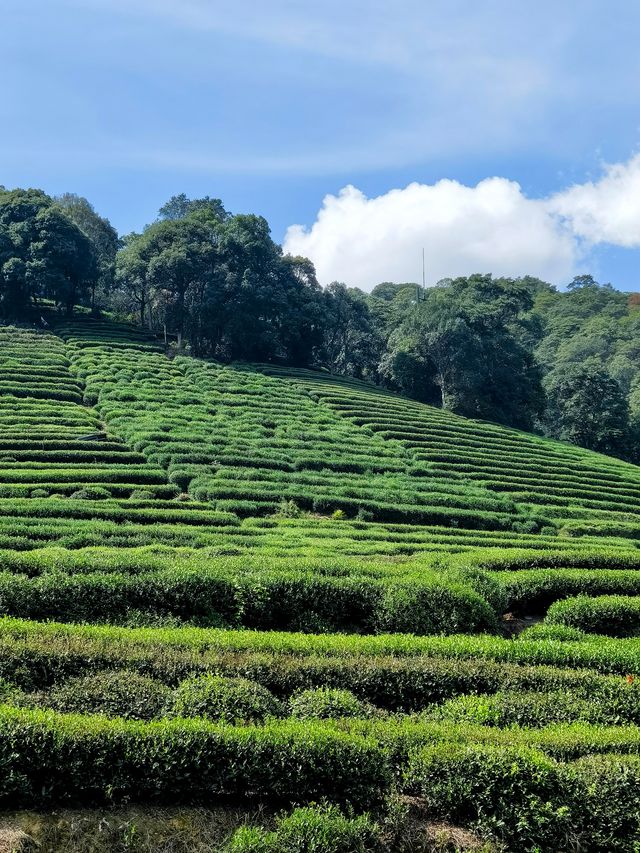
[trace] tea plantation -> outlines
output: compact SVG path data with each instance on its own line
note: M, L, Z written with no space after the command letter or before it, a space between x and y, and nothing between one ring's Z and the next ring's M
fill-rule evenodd
M18 850L212 850L239 853L366 853L370 851L637 851L640 847L640 467L497 425L464 419L359 382L315 371L260 364L223 365L176 354L150 334L113 321L52 316L51 331L0 326L0 800L4 826L20 838ZM100 815L102 847L78 836L78 815Z

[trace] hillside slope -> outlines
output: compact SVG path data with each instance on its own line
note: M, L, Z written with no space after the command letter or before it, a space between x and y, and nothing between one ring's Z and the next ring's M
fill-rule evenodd
M52 332L0 327L0 711L0 753L9 771L0 787L1 804L46 810L63 804L100 806L129 799L175 806L234 804L214 849L224 850L230 831L260 804L259 820L274 828L272 810L323 800L381 816L381 805L397 794L423 800L430 820L471 827L515 850L552 849L633 850L639 831L601 792L615 788L627 816L639 808L640 690L640 468L493 424L470 421L357 382L308 371L261 365L224 366L181 355L169 358L154 337L119 323L76 318L59 322ZM400 818L395 839L370 829L364 850L415 850ZM315 811L306 818L339 833L339 820ZM545 621L511 640L505 635L537 620ZM513 769L523 767L514 800ZM529 807L543 796L546 810Z

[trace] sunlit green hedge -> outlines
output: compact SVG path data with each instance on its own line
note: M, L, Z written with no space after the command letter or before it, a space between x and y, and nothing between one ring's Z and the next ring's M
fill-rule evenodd
M379 804L391 782L388 766L380 749L371 741L317 724L283 722L259 728L227 726L182 719L148 723L0 707L0 761L4 770L0 780L0 802L5 807L28 807L67 803L88 805L131 800L140 802L197 803L256 798L275 804L316 801L325 798L363 808Z
M594 597L584 595L559 601L552 605L547 614L545 622L577 628L585 632L620 637L634 637L640 635L640 596L611 595Z

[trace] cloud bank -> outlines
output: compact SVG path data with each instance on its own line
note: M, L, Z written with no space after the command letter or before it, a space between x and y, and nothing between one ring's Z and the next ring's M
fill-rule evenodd
M471 187L452 180L442 180L432 185L414 183L371 199L349 184L336 195L327 195L311 228L293 224L286 232L284 251L307 256L315 263L320 281L325 284L337 279L369 291L380 281L418 281L421 276L421 252L425 249L427 283L432 284L441 278L483 272L509 276L534 275L557 284L565 284L577 271L593 246L602 243L630 248L640 246L640 153L624 164L609 165L597 181L578 184L544 199L527 198L518 183L501 177L490 177Z

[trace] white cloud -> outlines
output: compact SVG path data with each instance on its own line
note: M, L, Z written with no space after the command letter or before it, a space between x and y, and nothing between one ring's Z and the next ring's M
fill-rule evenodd
M379 281L417 281L421 274L421 249L425 249L428 284L444 277L483 272L515 276L526 273L554 281L567 279L574 267L578 248L572 236L548 212L543 202L526 198L517 183L495 176L482 181L476 187L467 187L455 181L443 180L433 185L413 184L370 199L354 187L348 185L337 196L327 195L314 225L308 230L296 225L288 229L284 244L285 251L308 256L314 260L321 283L339 280L369 290Z
M640 153L625 163L607 166L604 176L597 181L575 185L551 198L547 209L566 219L573 232L590 243L606 243L629 248L640 247Z
M627 163L607 167L600 180L574 186L545 199L527 198L518 183L499 177L485 179L472 188L451 180L442 180L433 185L414 183L371 199L350 184L337 195L327 195L311 228L293 224L286 233L284 251L310 257L316 265L319 280L324 284L337 279L369 291L379 281L420 281L421 272L421 250L425 249L428 285L441 278L483 272L510 276L533 275L560 285L569 281L592 246L602 242L625 247L640 246L640 154Z

